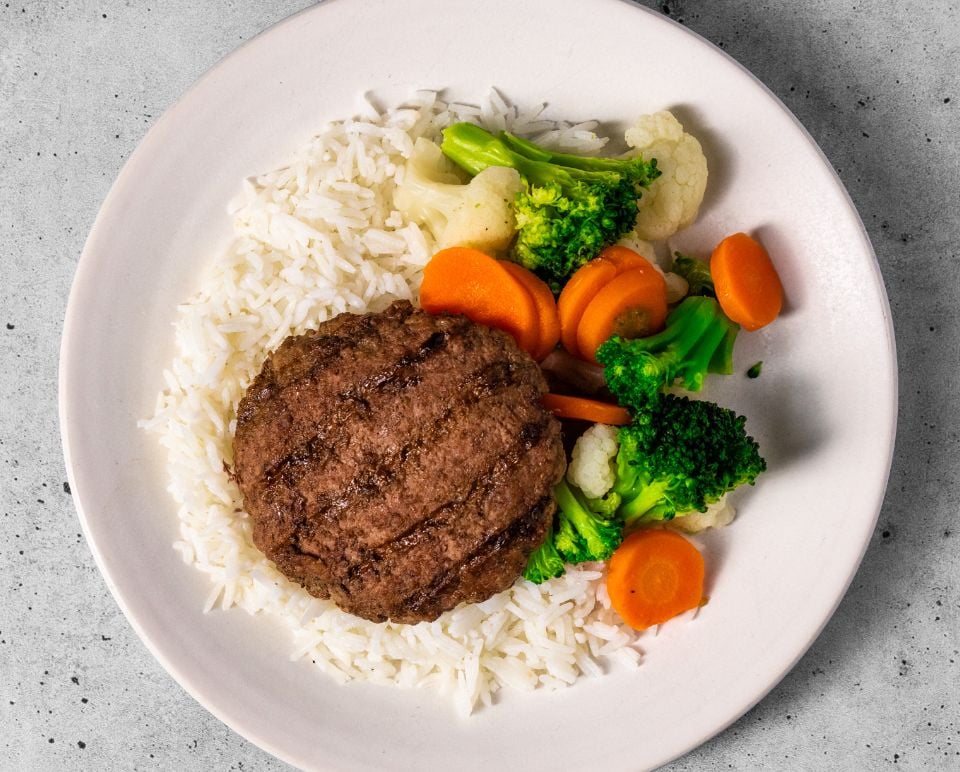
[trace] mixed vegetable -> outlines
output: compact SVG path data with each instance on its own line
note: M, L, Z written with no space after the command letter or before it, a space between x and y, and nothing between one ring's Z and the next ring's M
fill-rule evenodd
M783 292L774 264L760 242L741 232L721 240L707 262L675 252L668 272L661 269L648 239L663 240L695 219L707 181L706 161L698 142L667 112L642 117L625 135L631 151L622 158L599 158L557 153L506 132L493 134L473 124L459 123L445 129L441 145L418 140L394 200L402 213L428 227L441 247L424 270L420 301L426 311L462 313L479 323L503 329L548 371L558 363L578 372L566 382L593 387L545 395L542 404L560 418L591 423L574 445L566 477L555 487L557 513L546 541L530 558L523 576L536 584L561 575L568 564L608 560L607 585L610 601L626 623L640 630L703 604L703 558L692 544L665 524L686 519L690 531L721 522L711 516L731 490L754 481L767 468L756 441L746 433L745 418L715 403L675 393L677 388L699 393L708 374L732 374L734 345L741 329L753 331L772 323L782 310Z
M516 261L539 274L556 292L573 271L633 228L638 214L637 202L645 188L660 175L655 160L646 161L640 156L621 159L586 157L552 152L503 131L498 137L471 123L456 123L443 132L442 152L470 175L478 175L491 168L504 167L517 170L523 186L512 202L518 231L511 252Z

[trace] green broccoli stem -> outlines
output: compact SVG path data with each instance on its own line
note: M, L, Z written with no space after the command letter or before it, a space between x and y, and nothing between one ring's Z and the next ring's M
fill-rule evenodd
M583 493L579 489L570 487L563 479L554 489L560 516L560 526L555 541L558 552L567 562L576 563L587 561L608 559L619 544L622 538L621 526L618 520L607 520L592 511Z
M589 498L585 501L590 511L605 519L613 519L617 517L617 512L621 502L621 495L612 490L603 496L598 498Z
M638 157L627 158L592 157L553 152L507 132L501 132L500 138L507 147L529 159L587 171L609 171L621 174L626 173L636 183L646 187L661 174L656 165L656 158L647 163Z
M666 368L663 386L670 386L678 375L682 378L684 387L694 391L702 388L703 376L716 349L726 334L726 328L716 314L711 302L698 303L699 298L691 298L676 308L667 319L666 328L656 335L632 341L637 350L652 352L671 346L669 358L665 359Z
M727 319L727 330L724 339L717 348L711 358L707 371L713 374L723 374L728 375L733 373L733 354L734 346L740 327L735 323Z
M654 335L632 341L637 350L646 351L658 351L665 348L670 344L674 345L675 358L682 361L699 342L701 338L716 322L715 301L695 297L686 299L667 316L665 329Z
M514 164L517 157L503 142L489 132L476 125L468 123L458 123L444 129L441 147L442 152L459 166L473 176L491 166L502 166L516 168Z
M727 336L728 330L722 319L717 318L709 323L694 345L686 354L679 374L682 380L683 387L691 391L701 391L706 374L714 357Z
M530 141L516 136L508 132L504 131L499 136L504 145L513 151L532 160L550 162L555 155L546 149L541 147Z
M687 298L668 315L665 328L660 333L644 338L625 340L615 337L603 344L598 352L598 359L605 366L608 384L621 403L630 407L637 418L645 412L645 403L654 401L662 389L671 385L679 378L683 386L690 391L701 391L707 372L732 372L732 357L733 345L739 328L724 315L715 299L700 296Z
M614 485L612 489L614 493L622 498L632 492L636 484L638 473L635 465L630 463L630 457L632 453L625 451L622 447L616 458L616 475Z
M668 489L668 484L665 480L653 483L640 485L639 490L635 490L632 497L625 496L619 509L619 513L627 525L633 524L642 518L649 519L663 519L662 514L668 507L661 507L661 503Z
M589 532L593 525L593 517L589 511L586 501L577 496L564 479L554 489L555 497L559 508L563 513L577 532L583 534Z
M444 129L441 151L455 163L473 176L491 166L502 166L516 169L527 182L536 185L558 184L563 190L569 190L582 182L603 183L613 185L620 181L621 175L613 170L583 169L552 163L546 160L535 160L512 150L504 140L480 127L469 123L458 123Z
M554 494L559 508L564 512L571 513L581 508L579 501L577 500L565 479L562 479L554 488Z

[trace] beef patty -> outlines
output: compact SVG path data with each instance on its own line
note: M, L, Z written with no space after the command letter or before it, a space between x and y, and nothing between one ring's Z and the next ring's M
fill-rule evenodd
M434 618L462 602L479 602L511 585L521 573L531 552L543 542L555 510L552 489L564 472L565 459L558 422L538 403L546 385L538 366L505 333L474 324L463 316L432 316L400 300L380 314L343 314L302 335L288 338L268 359L238 406L234 473L253 523L253 541L286 575L317 597L329 597L342 608L370 620L413 623Z

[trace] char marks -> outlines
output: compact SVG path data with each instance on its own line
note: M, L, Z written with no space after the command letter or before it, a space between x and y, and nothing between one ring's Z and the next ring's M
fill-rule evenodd
M265 364L240 405L235 446L235 473L254 523L254 541L289 576L315 594L331 597L346 609L375 620L417 621L431 618L464 600L477 600L510 585L522 569L530 552L543 541L554 507L550 493L565 465L558 424L538 403L546 385L537 367L505 334L475 325L461 316L429 316L400 301L381 314L342 315L311 333L286 340Z

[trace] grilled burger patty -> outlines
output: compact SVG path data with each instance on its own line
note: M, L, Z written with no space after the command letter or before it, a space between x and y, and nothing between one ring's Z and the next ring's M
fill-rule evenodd
M511 585L523 570L530 553L543 542L556 507L551 492L566 467L559 424L538 402L547 387L538 366L505 333L474 324L463 316L431 316L400 300L380 314L341 314L312 332L288 338L268 359L239 405L236 431L234 473L252 521L254 542L284 574L318 597L329 597L342 608L370 620L413 623L432 619L462 602L479 602Z

